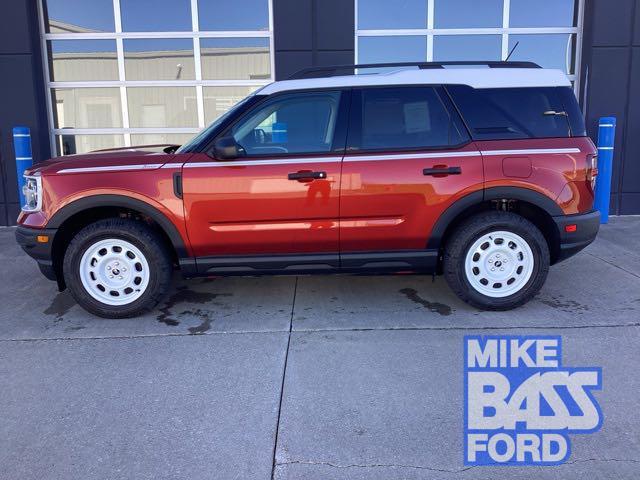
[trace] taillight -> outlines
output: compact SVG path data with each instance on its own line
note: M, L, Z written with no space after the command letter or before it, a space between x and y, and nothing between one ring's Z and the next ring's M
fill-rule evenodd
M593 191L595 188L595 184L596 178L598 174L597 161L597 155L593 154L589 154L587 157L587 179L590 183Z

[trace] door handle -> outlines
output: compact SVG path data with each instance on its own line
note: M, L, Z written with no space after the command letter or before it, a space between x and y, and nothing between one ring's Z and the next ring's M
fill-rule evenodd
M323 171L300 171L288 174L288 180L306 180L323 179L327 178L327 173Z
M423 169L423 175L428 176L426 175L437 176L455 175L463 173L461 167L443 167L427 168Z

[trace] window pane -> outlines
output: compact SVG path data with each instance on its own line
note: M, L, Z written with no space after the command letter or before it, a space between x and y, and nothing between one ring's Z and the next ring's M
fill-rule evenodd
M51 51L50 68L51 81L76 81L99 80L118 80L118 71L115 40L58 40L48 42Z
M196 89L192 87L128 87L127 92L130 126L134 128L145 127L197 127Z
M269 23L268 0L245 0L241 1L233 0L199 0L198 5L199 27L200 31L264 30L268 30Z
M124 139L123 135L56 135L57 156L86 153L97 150L122 147L124 146Z
M532 61L545 68L554 68L562 70L566 73L572 73L567 71L567 54L569 53L569 60L570 66L572 61L571 54L571 46L572 34L567 34L533 35L509 35L509 51L513 48L518 41L519 43L509 60Z
M567 137L569 133L569 125L566 116L544 115L544 112L564 110L556 88L517 88L475 89L465 86L449 86L448 89L470 128L475 139L543 138L548 137Z
M509 19L510 27L570 27L574 26L574 0L536 0L535 2L530 0L511 0L510 5L510 12Z
M190 7L190 0L120 0L122 27L123 31L188 31L192 30L192 23Z
M193 43L192 39L126 39L122 42L124 46L125 68L126 80L187 80L195 78Z
M434 61L489 61L501 59L501 50L502 40L500 35L457 35L443 36L434 36Z
M212 135L219 133L222 124L229 118L237 113L240 113L245 106L249 102L250 97L245 97L216 119L205 128L201 130L198 134L193 136L188 142L182 145L180 149L176 151L181 153L194 151L200 145L212 137Z
M306 153L327 152L331 149L335 124L338 112L340 93L336 92L292 94L269 102L233 128L232 133L237 142L243 147L248 155L262 155L292 153Z
M561 87L556 89L559 99L567 114L571 129L572 136L587 136L584 118L578 102L574 92L574 82L572 82L572 87Z
M427 0L405 0L398 2L394 2L387 0L358 0L358 29L394 29L427 28Z
M154 133L152 134L135 134L131 135L131 145L133 146L170 144L181 145L191 139L195 134L167 133Z
M425 36L386 36L384 37L358 37L358 62L361 64L372 63L395 62L413 62L426 61L426 55L427 41ZM367 69L366 72L371 73L372 69Z
M426 87L410 87L404 88L362 89L362 132L359 144L362 149L386 150L455 145L462 143L461 133L453 123L447 109L434 89Z
M434 28L469 28L492 27L502 27L503 14L503 0L435 0L434 11Z
M114 13L112 0L46 0L45 5L47 19L46 24L46 30L50 33L72 33L101 31L110 32L114 32Z
M54 128L117 128L122 127L122 118L119 88L84 88L68 89L52 89L52 102L54 109Z
M260 87L246 86L235 86L231 87L203 87L205 122L208 125L227 111L234 105Z
M269 38L203 38L200 42L201 50L202 72L203 79L233 79L237 80L248 79L269 79L271 75L270 69Z

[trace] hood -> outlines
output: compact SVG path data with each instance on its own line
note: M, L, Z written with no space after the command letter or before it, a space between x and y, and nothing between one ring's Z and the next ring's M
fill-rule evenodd
M43 174L55 174L62 170L75 169L79 168L86 169L106 167L133 167L139 165L143 168L155 169L159 168L174 157L174 153L167 153L162 150L168 145L149 145L96 151L91 153L70 155L54 158L34 164L31 168L24 172L30 175L38 173Z

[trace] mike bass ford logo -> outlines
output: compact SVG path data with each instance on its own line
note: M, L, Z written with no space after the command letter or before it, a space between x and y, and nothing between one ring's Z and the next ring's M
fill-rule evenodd
M554 465L564 463L571 455L571 434L595 433L602 425L603 415L593 392L602 388L602 373L600 367L566 367L562 365L562 341L560 336L469 336L464 338L464 396L464 464L469 465Z

